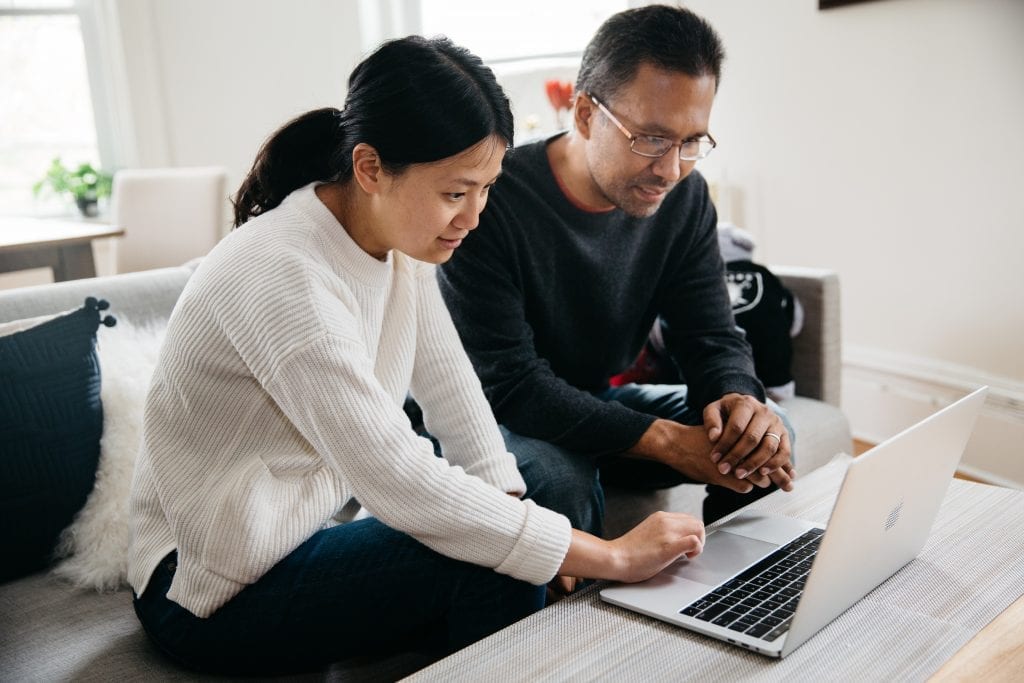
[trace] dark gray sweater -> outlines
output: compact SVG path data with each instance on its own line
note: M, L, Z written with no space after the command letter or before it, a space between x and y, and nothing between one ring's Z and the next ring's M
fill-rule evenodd
M689 382L689 402L698 409L732 391L764 398L763 388L755 376L749 347L735 327L716 238L716 215L703 178L694 171L669 194L655 216L639 219L618 210L596 213L582 210L568 200L556 181L546 155L546 141L516 148L505 161L503 176L493 189L477 230L467 237L452 259L438 271L442 293L499 422L518 434L548 441L574 451L596 455L620 452L634 445L655 418L591 395L608 387L608 379L628 367L637 356L657 315L666 322L666 346Z

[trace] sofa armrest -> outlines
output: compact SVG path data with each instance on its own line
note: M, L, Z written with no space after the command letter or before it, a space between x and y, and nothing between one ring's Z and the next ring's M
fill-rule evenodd
M792 370L798 395L818 399L838 407L840 400L841 357L840 303L839 280L836 272L826 269L774 265L769 267L800 301L804 312L803 330L793 339L793 354Z

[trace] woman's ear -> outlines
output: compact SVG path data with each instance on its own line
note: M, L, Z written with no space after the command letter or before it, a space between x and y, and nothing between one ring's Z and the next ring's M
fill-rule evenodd
M576 131L585 139L589 139L591 133L590 129L593 115L595 108L591 99L579 92L574 99L573 115Z
M373 147L365 143L358 143L352 151L352 159L353 177L363 191L369 194L376 194L382 192L383 182L386 175L381 165L379 155Z

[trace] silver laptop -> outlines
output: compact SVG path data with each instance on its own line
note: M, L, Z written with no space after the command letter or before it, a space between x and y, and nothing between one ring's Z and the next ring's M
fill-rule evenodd
M805 520L743 512L708 535L703 553L692 560L681 559L653 578L638 584L618 584L600 591L603 600L769 656L783 658L915 557L924 545L987 394L985 386L851 461L826 527Z

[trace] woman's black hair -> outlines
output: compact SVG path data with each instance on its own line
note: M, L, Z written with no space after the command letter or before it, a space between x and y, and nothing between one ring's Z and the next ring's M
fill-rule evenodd
M491 71L478 57L444 37L428 39L417 35L385 42L351 72L344 110L327 108L310 111L285 124L263 144L249 173L234 198L234 227L279 205L289 193L313 181L346 181L352 176L352 151L358 143L367 143L375 149L385 171L396 175L412 164L437 161L452 156L495 134L508 145L513 141L513 119L508 100Z

